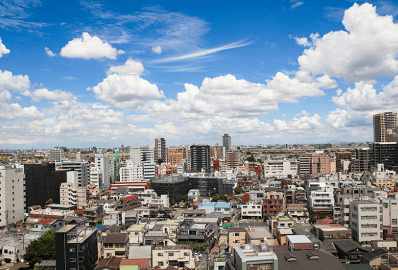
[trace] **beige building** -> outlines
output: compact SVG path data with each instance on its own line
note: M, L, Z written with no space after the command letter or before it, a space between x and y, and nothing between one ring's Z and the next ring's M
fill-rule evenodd
M129 244L129 240L128 233L108 233L105 238L104 242L103 251L103 258L108 258L114 256L126 259L128 258Z
M363 245L370 245L371 241L376 240L383 240L382 215L382 207L377 201L363 200L354 200L350 202L349 212L350 214L349 228L352 230L352 238L356 241Z
M241 227L231 227L228 229L228 233L227 238L230 252L232 252L233 248L236 247L243 247L246 243L246 235L247 233L245 228Z
M130 226L127 230L126 230L129 235L130 243L130 245L138 245L141 243L143 243L143 237L144 235L147 231L147 224L138 224Z
M12 169L5 169L4 167L0 167L0 227L2 227L19 222L24 220L25 197L24 182L24 174L22 168Z
M67 183L61 183L60 190L60 204L69 205L76 205L79 207L83 207L87 206L88 191L86 186L81 186L80 187L78 183L71 183L65 182Z
M187 267L185 268L194 269L195 267L195 263L193 253L190 245L163 246L158 245L153 248L152 253L152 265L153 267L157 266L163 269L167 268L168 266L172 266L178 268Z
M397 113L387 112L383 113L379 114L373 115L373 124L374 138L374 142L387 142L387 139L386 139L388 131L395 128L397 125Z

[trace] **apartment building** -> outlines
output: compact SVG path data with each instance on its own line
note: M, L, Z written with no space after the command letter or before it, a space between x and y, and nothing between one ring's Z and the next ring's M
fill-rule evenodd
M78 183L61 183L60 190L60 204L68 205L73 204L71 205L76 205L80 208L81 207L87 206L88 200L88 190L86 186L81 186L80 187Z
M159 164L167 162L166 146L166 142L164 138L155 138L154 157L154 161L158 164Z
M285 178L289 176L293 176L298 175L298 171L299 163L297 160L271 160L264 163L264 176L267 177L281 177Z
M241 213L241 218L244 219L253 219L262 218L263 214L261 202L256 202L250 201L246 204L240 205Z
M104 244L103 249L103 256L104 258L108 258L114 256L126 259L128 258L129 244L129 238L128 233L108 233L105 238L103 244Z
M119 169L120 175L120 182L128 182L143 181L144 177L144 167L139 164L127 163L126 167L123 167Z
M265 194L265 198L263 200L263 214L264 216L269 215L275 215L281 211L285 211L286 207L285 201L284 194L283 192L278 192L274 191L276 192L268 192Z
M190 245L163 246L157 245L152 249L152 266L157 266L162 269L166 269L170 266L178 268L182 268L195 269L195 259Z
M243 227L230 227L228 230L227 239L230 253L233 249L235 247L243 247L246 243L246 237L247 232L245 228Z
M55 232L56 258L56 270L83 269L91 270L94 269L98 260L97 230L95 228L85 227L80 227L76 225L67 225Z
M98 168L98 171L102 172L102 185L101 189L108 190L110 186L110 175L109 173L110 161L109 157L105 156L102 154L96 154L95 157L95 167Z
M397 223L398 215L398 193L394 193L394 198L381 198L380 201L381 206L382 204L383 214L382 216L383 220L383 235L394 234L394 235L398 234L398 221Z
M168 155L167 159L169 164L174 165L181 164L181 162L187 158L186 149L185 147L169 147L167 153Z
M299 155L299 174L301 175L312 174L323 174L321 175L329 174L331 171L331 160L329 156L325 154L309 153L304 153Z
M50 149L50 153L49 157L50 161L56 161L54 162L58 161L58 162L62 160L64 156L64 150L61 148L55 148L51 150Z
M277 256L273 251L271 247L266 244L262 244L258 245L254 244L246 244L242 247L234 247L233 252L233 261L231 261L229 257L227 258L225 270L240 270L263 269L263 270L270 269L278 269L278 260Z
M373 124L374 138L374 142L387 142L386 138L387 134L387 131L392 129L396 127L397 125L397 115L396 113L388 112L384 112L386 113L382 113L373 115Z
M65 161L61 162L56 162L55 165L55 170L60 171L74 171L78 172L78 182L79 186L86 186L91 183L90 182L90 166L88 162L82 161Z
M0 227L8 226L9 225L24 220L25 196L24 177L23 168L10 168L0 167Z
M376 240L383 240L383 226L382 228L383 216L382 218L383 212L382 207L378 201L374 201L366 200L368 198L364 198L359 200L352 200L350 203L350 218L349 227L352 231L352 236L353 240L357 241L363 245L370 245L371 241Z

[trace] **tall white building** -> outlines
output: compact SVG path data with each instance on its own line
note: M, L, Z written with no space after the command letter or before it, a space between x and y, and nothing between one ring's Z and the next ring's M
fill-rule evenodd
M60 190L60 204L71 205L76 205L79 207L87 206L88 192L87 186L79 186L78 179L78 172L76 171L68 171L67 174L67 182L65 183L61 183Z
M50 151L50 160L53 161L61 161L63 159L64 155L64 150L60 148L55 148L51 150Z
M120 168L120 182L127 182L142 181L144 178L144 170L142 166L140 165L136 165L132 163L128 163L126 167L124 167Z
M374 201L366 200L366 197L362 197L361 200L352 200L350 203L350 218L349 227L352 231L352 235L353 239L363 245L370 245L371 241L376 240L383 240L383 217L382 219L383 212L382 207L378 201Z
M23 221L24 217L25 200L24 179L24 173L22 168L12 169L7 169L3 167L0 170L0 227L6 226L10 224L13 224L19 221Z
M333 187L325 183L315 182L309 182L308 185L309 190L307 190L307 192L309 200L309 205L311 209L314 208L333 208L334 206L334 200ZM312 188L316 188L316 190L311 190Z
M102 172L103 177L102 182L102 187L99 187L104 190L108 190L110 186L110 180L109 171L110 159L102 154L96 154L95 157L95 167Z
M300 163L296 160L290 160L292 161L284 160L271 160L273 161L269 161L264 164L264 176L267 177L286 177L289 175L298 175L298 163Z
M143 177L146 181L150 181L152 179L156 176L156 165L154 161L154 149L153 145L147 145L149 146L135 147L130 148L130 158L131 162L135 165L141 165L143 168Z
M101 170L97 167L91 167L90 170L90 183L95 185L95 188L98 189L102 189L103 185L103 171Z
M74 171L78 172L78 185L81 186L87 186L90 182L90 167L88 162L82 161L64 161L62 162L58 162L54 165L56 165L56 170L65 171Z

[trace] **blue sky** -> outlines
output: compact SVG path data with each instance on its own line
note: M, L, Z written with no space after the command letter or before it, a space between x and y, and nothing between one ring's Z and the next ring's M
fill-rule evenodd
M397 111L398 91L398 40L396 19L398 8L393 2L312 1L208 1L81 1L0 0L0 148L49 148L59 145L70 147L109 147L121 145L142 145L153 143L154 137L165 137L168 146L202 143L221 143L221 136L225 133L232 135L232 144L321 143L333 140L348 141L372 141L372 115L384 111Z

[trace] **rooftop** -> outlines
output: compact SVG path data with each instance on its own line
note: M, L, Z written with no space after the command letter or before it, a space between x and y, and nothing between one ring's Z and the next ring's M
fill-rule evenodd
M287 235L286 238L289 239L290 242L294 244L295 243L312 243L310 239L307 236L303 235Z

